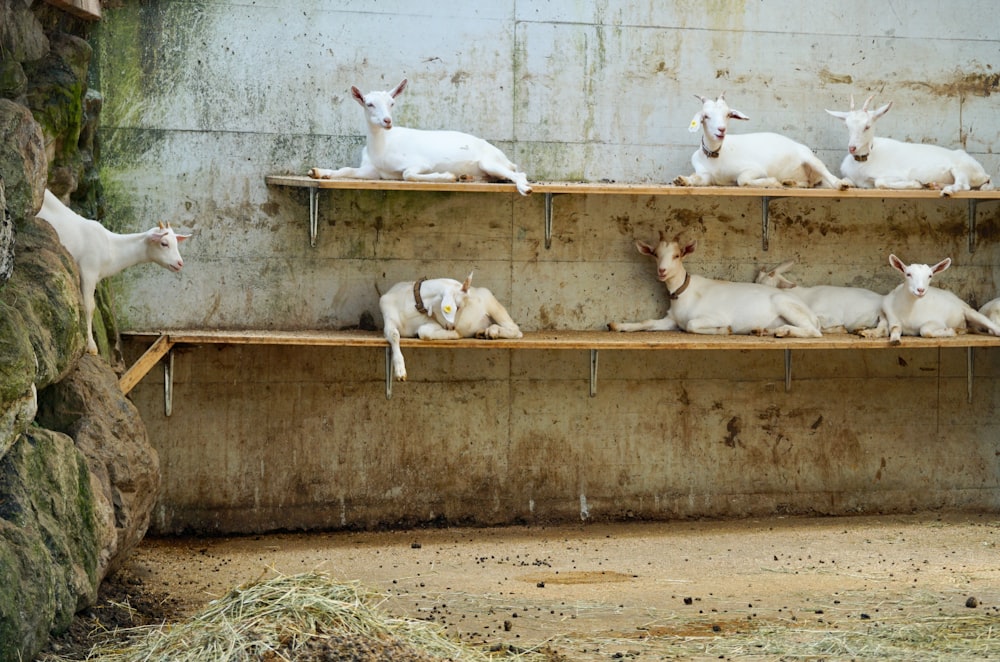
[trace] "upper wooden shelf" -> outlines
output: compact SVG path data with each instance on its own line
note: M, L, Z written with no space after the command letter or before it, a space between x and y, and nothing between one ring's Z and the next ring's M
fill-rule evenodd
M552 194L705 196L756 197L857 198L941 199L940 192L932 189L916 190L864 189L854 188L843 191L819 188L757 188L730 186L684 187L670 184L601 182L531 182L534 193ZM516 186L507 182L415 182L395 180L346 179L314 179L307 176L285 175L272 175L264 177L268 185L323 189L419 191L517 193ZM967 191L956 193L950 199L1000 199L1000 190L988 191Z

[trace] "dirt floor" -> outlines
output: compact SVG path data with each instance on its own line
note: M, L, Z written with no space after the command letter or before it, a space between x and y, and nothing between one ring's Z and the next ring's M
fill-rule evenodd
M320 571L342 581L357 581L386 597L382 607L392 614L437 621L455 638L486 647L510 644L522 650L544 644L568 660L755 659L1000 659L1000 516L993 514L929 514L906 516L762 519L741 521L697 521L476 529L431 529L370 533L287 534L207 539L147 539L123 571L107 581L101 598L119 604L132 600L133 619L182 619L235 586L271 575ZM66 640L61 655L72 652Z

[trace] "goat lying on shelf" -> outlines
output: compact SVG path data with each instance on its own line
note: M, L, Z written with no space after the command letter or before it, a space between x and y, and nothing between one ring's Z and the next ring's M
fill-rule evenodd
M1000 336L1000 326L952 293L930 285L933 276L949 268L952 259L946 258L933 265L917 264L907 265L893 254L889 255L889 264L904 276L904 281L883 299L883 311L887 320L890 342L898 345L902 335L929 337L948 337L957 335L958 330L966 329L968 324L974 329L984 331L995 336Z
M366 112L367 144L363 151L360 167L343 167L335 170L311 168L308 175L318 179L352 178L357 179L388 179L431 182L452 182L462 179L476 179L489 178L512 181L522 195L528 195L532 190L524 173L498 148L483 139L459 131L425 130L394 126L391 114L395 98L406 88L407 80L403 79L392 91L373 91L363 95L357 87L351 87L352 96Z
M696 241L682 243L679 236L670 241L662 230L659 242L654 246L638 240L634 243L640 253L656 260L658 279L665 284L671 302L667 316L661 319L638 322L611 322L608 328L613 331L669 331L678 329L689 332L703 334L771 335L779 337L818 337L822 336L817 317L801 300L780 290L760 284L723 281L710 279L687 272L681 259L695 250Z
M701 144L690 160L696 172L688 177L679 176L672 182L679 186L718 186L733 185L754 187L777 188L785 186L810 188L820 185L835 189L847 189L848 183L832 174L823 162L806 146L780 134L762 132L731 135L727 134L729 119L749 120L746 115L729 107L722 94L715 100L695 95L702 103L702 109L694 117L689 127L690 132L702 132Z
M426 279L397 283L381 296L379 303L384 323L384 335L391 348L393 373L397 380L405 381L407 376L404 359L399 344L400 337L418 337L424 340L469 338L473 337L514 339L524 337L519 327L489 289L481 287L471 287L472 274L463 282L448 278Z
M129 267L146 262L154 262L174 272L180 271L184 265L177 246L192 235L178 234L168 225L164 226L162 222L156 227L145 232L129 234L118 234L104 228L99 222L82 217L64 204L46 188L43 204L37 215L54 227L61 242L78 265L81 291L86 319L87 353L98 354L98 349L93 336L93 318L95 307L95 289L100 280L116 274Z
M875 122L887 113L892 105L891 101L877 109L869 110L869 104L874 96L869 96L861 110L855 110L853 95L849 111L825 111L834 117L843 120L849 133L848 152L841 165L841 174L855 186L862 188L913 189L931 188L940 189L942 197L970 189L992 190L990 177L980 163L962 149L951 150L937 145L911 143L874 136Z
M754 282L781 289L790 294L799 298L816 314L823 333L865 331L865 337L878 337L886 335L886 323L881 310L883 295L864 288L827 285L811 286L800 286L783 275L795 264L795 260L789 260L771 269L762 266Z

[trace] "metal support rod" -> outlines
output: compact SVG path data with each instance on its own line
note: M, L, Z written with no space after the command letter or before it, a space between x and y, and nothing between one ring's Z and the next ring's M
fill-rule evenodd
M169 418L172 413L172 395L173 379L174 357L174 350L167 351L166 359L164 363L164 415Z
M977 240L976 233L976 227L978 200L972 197L968 202L968 249L970 254L975 252Z
M318 188L312 187L309 190L309 222L310 246L315 248L318 231Z
M386 399L390 400L392 396L392 387L393 383L392 376L392 369L391 362L392 352L391 347L385 347L385 389Z
M552 230L553 220L552 218L553 212L552 206L553 202L553 193L549 192L544 192L544 243L546 250L551 247Z
M791 386L791 378L792 358L790 349L785 349L784 352L785 378L785 393L790 392Z
M974 347L967 347L967 401L970 405L973 400L973 389L974 367Z
M597 389L598 352L598 349L590 349L590 397L596 397Z
M762 215L762 250L766 252L769 247L769 205L771 197L766 195L761 197L762 207L761 211Z

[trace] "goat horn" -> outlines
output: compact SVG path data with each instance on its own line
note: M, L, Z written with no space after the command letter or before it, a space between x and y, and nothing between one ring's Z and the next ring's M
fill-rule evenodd
M162 221L158 221L158 228L162 230L163 228L164 230L164 226Z
M874 94L871 94L866 100L862 109L862 110L867 111L868 109L869 104L874 97Z
M668 241L668 235L666 231L664 230L660 230L659 233L659 238L661 242L665 242Z
M850 109L851 111L855 110L855 101L852 93L850 96Z

